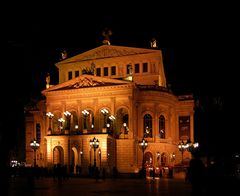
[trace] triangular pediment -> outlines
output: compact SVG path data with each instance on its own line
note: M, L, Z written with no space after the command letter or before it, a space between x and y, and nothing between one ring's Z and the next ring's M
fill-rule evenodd
M106 78L101 77L97 76L89 75L82 75L78 77L60 84L55 85L43 91L43 93L52 91L67 90L79 89L84 88L99 87L114 86L118 85L131 84L131 82L122 80Z
M56 65L79 62L84 61L94 60L108 58L121 57L135 55L153 53L155 53L159 50L141 48L129 47L121 46L107 45L103 45L101 46L96 48L85 52L70 58L63 60L62 61L57 63Z

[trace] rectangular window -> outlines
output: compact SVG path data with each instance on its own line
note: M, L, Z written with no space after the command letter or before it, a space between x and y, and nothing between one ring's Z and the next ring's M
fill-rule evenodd
M135 73L139 73L140 72L139 65L140 64L135 64L134 67L134 71Z
M97 76L101 76L101 68L96 68L96 74Z
M127 75L131 74L131 71L132 67L129 63L127 66Z
M148 72L148 63L143 63L143 72Z
M36 138L37 142L41 142L41 130L40 123L36 123Z
M79 75L79 71L75 71L75 77L78 77Z
M104 76L108 76L108 67L104 67Z
M116 66L112 66L111 69L111 75L116 75Z
M68 73L68 80L71 80L72 78L72 72L70 70Z
M189 139L190 137L190 116L180 116L179 119L179 139L182 140Z

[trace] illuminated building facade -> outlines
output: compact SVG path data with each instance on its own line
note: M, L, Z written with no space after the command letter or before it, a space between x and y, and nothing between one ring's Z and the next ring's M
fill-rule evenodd
M37 154L37 165L45 167L51 167L56 164L71 166L72 172L76 172L77 165L82 168L82 172L86 174L89 166L95 165L99 168L105 168L108 173L115 167L122 173L137 173L142 166L142 159L148 165L155 167L162 167L173 166L182 162L182 155L178 148L178 142L184 140L194 140L194 103L192 95L176 96L167 87L161 50L107 45L103 45L75 56L63 59L56 64L59 71L59 85L49 85L49 77L47 82L46 89L42 91L45 99L38 102L35 107L29 108L26 117L26 164L33 164L33 151L29 144L35 137L40 144ZM143 155L138 143L143 138L147 141L148 145ZM184 152L184 159L190 158L190 153ZM92 141L97 140L97 145Z

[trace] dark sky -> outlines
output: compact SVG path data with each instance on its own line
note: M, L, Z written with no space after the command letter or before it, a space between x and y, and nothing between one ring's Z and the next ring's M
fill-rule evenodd
M65 48L68 52L68 56L72 56L93 48L100 46L102 43L102 37L101 32L106 26L112 30L111 43L114 45L120 45L138 47L149 47L149 40L154 37L157 39L159 49L162 49L165 68L168 83L171 83L174 89L188 92L197 91L214 94L221 94L222 86L227 83L225 73L227 73L225 66L229 67L234 66L232 60L237 53L234 48L238 48L237 41L238 37L237 22L237 15L232 6L224 4L214 4L200 3L191 4L187 3L183 4L166 4L147 3L134 5L121 3L116 6L106 2L99 5L92 4L81 6L66 3L55 7L49 7L42 9L43 5L26 12L17 10L12 10L12 13L18 13L9 19L8 28L10 33L8 33L8 43L10 48L16 51L17 54L22 53L22 58L23 62L19 66L25 69L24 73L28 73L27 77L33 79L37 86L45 87L44 86L46 72L50 72L55 72L54 64L60 59L60 52ZM52 79L56 78L53 73Z
M68 3L56 4L52 6L40 4L28 8L14 4L9 9L6 19L6 23L8 47L8 65L5 70L11 74L14 91L10 90L9 86L4 87L10 94L16 105L23 104L28 101L30 97L35 97L45 86L45 77L47 72L51 72L51 80L57 83L57 71L54 64L59 61L61 50L66 49L69 57L102 45L102 30L106 27L110 28L114 34L110 37L112 45L117 45L137 47L149 47L149 40L153 37L157 39L159 48L163 53L164 66L168 83L171 85L176 94L191 93L200 98L205 105L203 119L207 118L207 123L215 121L211 125L198 128L216 133L217 129L221 129L219 140L226 138L224 130L232 131L236 125L232 123L219 124L219 122L231 120L231 122L236 122L237 118L228 115L240 106L234 105L238 100L235 90L237 90L236 69L239 64L239 29L238 11L236 5L221 3L190 3L186 2L165 4L164 1L148 1L143 3L137 2L133 4L112 1L111 4L106 1L96 3L90 1L89 4L77 5ZM233 139L228 134L228 140ZM208 136L203 134L202 138ZM215 116L213 121L212 116Z

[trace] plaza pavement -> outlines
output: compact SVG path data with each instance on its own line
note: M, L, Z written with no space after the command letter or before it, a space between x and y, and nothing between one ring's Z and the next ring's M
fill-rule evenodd
M224 179L219 178L214 180L208 181L206 180L205 189L203 189L202 193L192 194L192 188L191 184L183 179L179 178L162 178L158 179L128 178L106 178L105 180L101 179L97 180L93 178L79 178L75 177L66 179L59 182L50 177L46 177L37 179L22 177L18 177L11 180L8 187L8 192L7 196L55 196L101 196L99 195L108 196L143 196L141 195L150 196L158 195L163 196L189 196L228 195L228 196L235 195L240 195L240 180Z
M34 182L30 179L24 178L17 178L11 181L9 185L9 196L26 196L30 195L35 196L82 196L96 196L103 195L110 196L108 195L120 196L124 195L125 196L131 195L132 196L150 195L173 196L186 196L191 195L191 185L183 180L181 179L170 179L166 178L151 180L152 179L130 178L118 178L116 179L108 178L104 180L102 179L97 180L93 178L72 178L66 179L61 182L56 181L51 178L47 178L35 179Z

